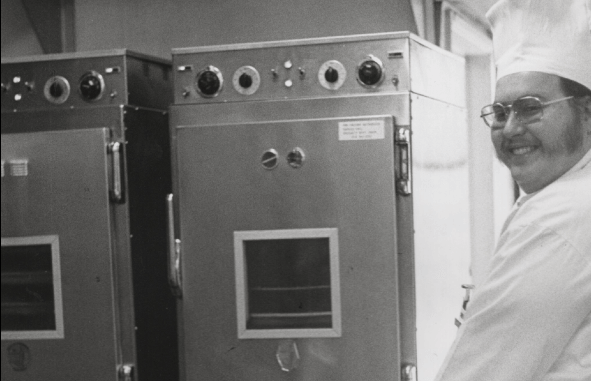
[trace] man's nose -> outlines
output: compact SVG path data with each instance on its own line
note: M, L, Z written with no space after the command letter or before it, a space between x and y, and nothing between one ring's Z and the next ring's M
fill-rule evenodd
M508 116L505 124L502 128L503 135L507 138L511 138L515 136L523 134L525 131L524 125L518 119L515 112L511 111Z

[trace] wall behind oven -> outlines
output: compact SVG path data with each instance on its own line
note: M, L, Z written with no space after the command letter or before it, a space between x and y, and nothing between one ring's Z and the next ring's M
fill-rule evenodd
M406 30L416 33L417 29L410 0L338 0L269 0L265 1L215 0L129 0L125 1L115 0L75 0L76 47L78 51L124 47L168 58L171 48L203 45L305 38Z

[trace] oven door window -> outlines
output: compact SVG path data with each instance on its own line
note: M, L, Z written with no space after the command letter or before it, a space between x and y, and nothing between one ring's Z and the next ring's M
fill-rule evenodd
M1 255L1 328L2 340L63 338L63 317L59 257L59 241L57 236L37 236L33 237L2 238Z
M235 232L235 251L237 282L238 329L240 338L340 337L340 296L337 229L298 229L294 230L250 231Z

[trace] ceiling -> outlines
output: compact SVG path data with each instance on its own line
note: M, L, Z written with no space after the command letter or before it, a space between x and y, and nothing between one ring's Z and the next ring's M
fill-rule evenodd
M488 10L492 5L499 0L445 0L450 4L459 10L461 10L465 15L473 17L477 21L485 25L488 25L486 21L485 15Z

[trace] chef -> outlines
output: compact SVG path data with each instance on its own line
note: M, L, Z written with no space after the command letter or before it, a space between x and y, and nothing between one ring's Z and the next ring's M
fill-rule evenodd
M482 109L483 122L490 128L492 142L499 158L508 168L524 194L518 199L504 225L484 282L475 289L456 339L436 379L442 381L591 381L591 0L500 0L486 14L492 28L497 80L494 101Z

